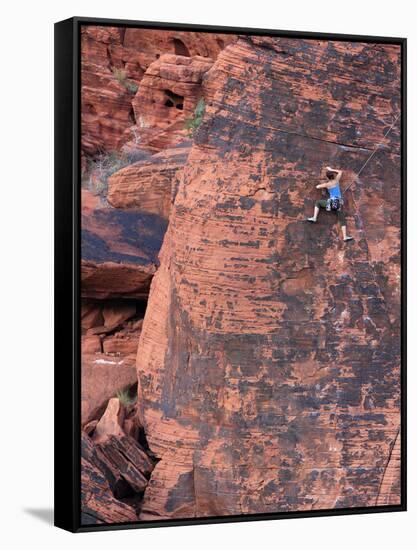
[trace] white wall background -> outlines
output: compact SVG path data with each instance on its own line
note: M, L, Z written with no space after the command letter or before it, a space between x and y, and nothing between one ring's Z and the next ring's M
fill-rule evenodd
M93 545L100 548L182 548L251 548L368 549L414 548L417 516L416 360L416 267L417 217L409 210L408 252L409 272L409 436L409 512L403 513L277 521L110 532L72 535L51 526L53 477L53 397L53 23L74 15L293 30L408 37L409 120L408 175L409 204L417 205L416 180L417 31L411 2L404 0L296 0L283 2L263 0L193 0L156 0L152 2L121 0L44 0L37 2L11 0L2 7L0 90L1 97L0 242L1 247L0 302L0 386L1 390L0 405L0 543L3 548L89 548Z

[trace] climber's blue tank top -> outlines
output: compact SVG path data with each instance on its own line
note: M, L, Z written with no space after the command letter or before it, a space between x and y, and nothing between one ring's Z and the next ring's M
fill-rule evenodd
M335 184L337 185L331 188L328 188L328 193L329 191L330 198L341 198L342 195L341 192L339 184Z

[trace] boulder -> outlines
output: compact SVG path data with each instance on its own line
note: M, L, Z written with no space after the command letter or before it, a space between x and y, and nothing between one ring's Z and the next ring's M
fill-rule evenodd
M98 205L91 207L90 195L89 191L84 191L82 197L82 204L86 203L86 210L83 207L81 239L81 293L83 298L96 299L131 298L142 299L147 297L150 283L158 262L157 256L160 248L167 224L166 220L158 215L145 212L126 211Z
M120 357L130 356L134 357L137 351L140 333L140 331L130 331L128 328L123 330L119 331L113 335L107 336L103 341L103 349L104 353L111 355L122 356Z
M106 327L119 326L129 319L136 315L136 305L133 303L127 303L119 302L116 304L110 304L103 307L102 313L104 320L104 324Z
M97 459L95 458L96 452L93 444L91 440L87 435L83 433L81 443L81 522L84 526L105 523L123 523L137 521L138 518L134 507L122 502L114 497L108 481L106 477L101 470L95 463Z
M137 513L140 508L143 497L143 493L147 486L150 475L154 467L154 462L133 438L122 433L114 434L114 427L109 426L106 435L101 438L100 442L95 442L83 431L81 438L82 520L83 525L102 523L113 523L131 521L138 521ZM110 411L106 411L107 416L111 416ZM119 411L111 411L117 415ZM94 438L97 432L93 433Z
M124 435L123 427L124 418L125 414L124 409L118 398L111 398L108 402L105 412L97 424L92 438L94 443L99 443L105 441L111 436L120 437Z
M101 338L97 335L93 334L89 334L82 337L81 341L82 345L82 352L83 356L99 353L101 353L102 349L102 343ZM94 330L93 328L88 330Z
M109 400L116 396L117 392L124 390L137 382L135 366L134 355L123 357L111 357L103 353L99 353L92 355L83 354L81 372L82 372L81 395L81 417L83 425L99 416L104 410Z
M110 204L116 208L131 209L142 211L157 215L165 219L169 218L171 206L171 196L176 183L180 178L190 150L189 143L185 142L184 146L165 150L152 156L146 160L134 163L118 171L109 178L108 200Z
M154 463L146 453L134 439L128 436L119 436L111 435L99 443L98 447L112 465L116 479L123 480L134 493L143 493L147 486L149 477L154 467Z
M103 318L101 308L99 304L87 300L83 300L81 307L81 324L82 328L86 330L103 324Z

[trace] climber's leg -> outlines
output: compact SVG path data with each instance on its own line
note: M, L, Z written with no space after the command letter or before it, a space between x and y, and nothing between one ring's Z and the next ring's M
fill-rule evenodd
M345 214L344 213L342 209L341 209L337 211L338 221L341 228L343 239L345 241L349 241L353 239L352 237L347 235L347 231Z
M327 203L328 202L324 199L325 200L317 200L315 204L313 217L307 218L307 221L314 222L316 223L320 208L325 208Z

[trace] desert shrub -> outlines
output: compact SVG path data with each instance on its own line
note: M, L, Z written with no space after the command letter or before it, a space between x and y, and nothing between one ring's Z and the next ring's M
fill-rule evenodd
M116 396L124 407L128 407L136 403L136 396L131 396L128 390L121 390L116 393Z
M113 67L112 70L113 75L120 84L125 87L128 92L135 95L138 89L138 85L133 81L128 79L126 71L123 69Z
M130 164L131 163L124 154L113 152L109 153L101 153L94 159L89 162L89 189L95 194L104 198L107 196L108 186L108 180L110 176L122 168Z
M123 84L123 83L127 78L127 74L125 70L116 67L112 67L112 71L113 75L119 83Z
M108 184L107 180L98 180L95 184L95 193L101 196L107 196L108 188Z
M129 92L135 95L138 90L138 86L134 81L128 80L127 80L124 85Z
M87 170L82 176L82 187L87 188L94 194L99 196L106 202L108 187L108 179L115 173L125 167L137 162L149 159L152 155L152 153L143 149L135 148L120 152L112 152L108 153L104 152L99 153L94 159L90 159Z
M193 136L196 130L200 125L203 119L204 114L205 110L205 103L204 98L200 98L195 108L193 117L185 120L184 127L190 132L188 132L191 137Z
M136 162L148 160L152 155L152 153L143 149L129 149L124 153L129 165L130 164L132 164Z

